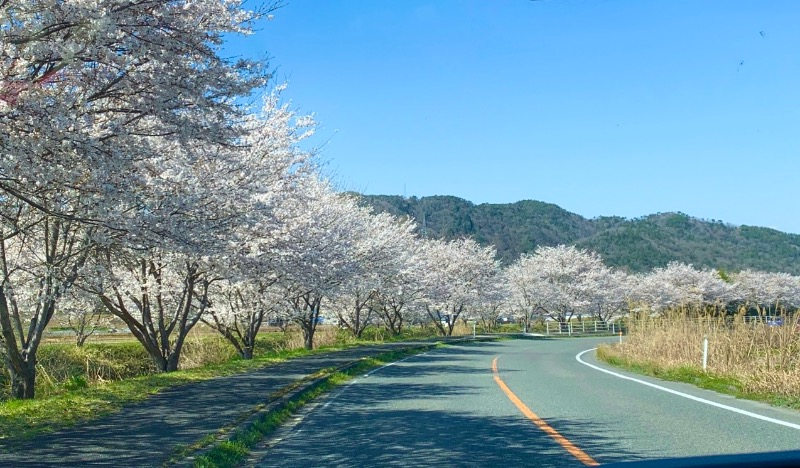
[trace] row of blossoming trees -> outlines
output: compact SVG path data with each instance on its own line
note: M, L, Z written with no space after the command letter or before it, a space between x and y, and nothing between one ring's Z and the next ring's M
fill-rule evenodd
M674 262L646 273L632 275L606 266L596 253L571 247L559 246L555 247L539 247L533 255L524 254L503 272L505 282L507 306L526 321L539 315L563 322L578 316L607 321L634 311L654 315L678 310L686 312L727 314L743 307L761 315L800 308L800 277L782 273L770 273L748 270L729 275L715 269L698 269L690 265Z
M268 5L253 12L237 0L174 0L153 2L122 0L4 0L0 4L0 355L9 374L13 397L33 398L38 350L48 325L59 315L78 315L104 310L121 319L163 372L176 370L187 334L202 321L225 336L246 359L252 356L257 332L267 318L284 318L298 324L310 349L321 315L334 316L357 336L377 314L394 330L400 331L407 316L404 310L412 300L431 316L448 316L448 323L437 322L444 332L452 331L453 321L498 269L493 250L469 241L419 241L412 222L370 212L350 196L337 192L317 173L312 151L301 150L300 143L314 132L314 121L280 102L281 86L268 91L270 76L264 62L224 58L219 52L225 36L250 33L254 21L270 12ZM253 96L264 96L253 106Z
M499 314L513 315L526 322L541 315L564 321L577 314L606 319L624 313L632 301L646 302L654 310L692 302L721 304L742 298L762 305L797 304L797 279L745 271L727 283L717 273L674 264L645 276L629 276L604 266L598 255L568 247L543 247L503 270L496 261L494 249L468 240L446 241L420 238L412 221L372 212L351 196L338 192L318 174L312 152L300 148L314 130L313 118L297 114L280 99L282 86L266 92L270 75L262 62L225 59L218 50L224 36L249 33L252 22L270 10L249 11L237 0L173 0L167 1L89 0L0 0L0 354L10 377L13 397L33 398L37 352L47 327L57 316L79 316L101 310L120 318L162 371L176 370L187 333L202 322L225 336L244 358L251 358L258 331L267 319L281 319L298 325L310 349L320 317L332 319L358 336L376 319L397 334L409 323L430 322L443 334L451 334L458 319L469 318L492 323ZM254 95L263 95L257 106L246 104Z

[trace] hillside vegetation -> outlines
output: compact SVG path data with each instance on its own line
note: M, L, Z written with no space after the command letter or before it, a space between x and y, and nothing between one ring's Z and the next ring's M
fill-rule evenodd
M361 195L365 203L371 205L378 211L414 217L422 234L428 237L450 239L468 235L483 244L494 244L503 263L509 263L522 253L531 252L539 245L552 246L560 244L575 245L597 251L607 264L634 272L642 272L677 261L735 272L746 268L800 274L800 235L790 234L767 228L750 226L735 226L721 222L697 219L682 213L660 213L630 220L619 217L603 217L588 219L552 204L529 200L508 204L475 204L454 196L409 197L378 195Z

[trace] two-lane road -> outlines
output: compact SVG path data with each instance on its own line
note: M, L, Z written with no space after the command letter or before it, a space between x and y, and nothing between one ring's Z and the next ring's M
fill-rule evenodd
M576 356L608 339L573 339L523 340L456 345L435 350L380 369L337 391L305 413L299 423L282 431L258 455L261 466L378 466L382 465L519 466L578 466L595 461L601 463L684 456L800 449L800 413L700 390L688 385L661 381L621 372L596 362L591 351L582 355L580 363ZM608 374L586 364L609 370L619 375ZM620 378L629 375L639 381Z

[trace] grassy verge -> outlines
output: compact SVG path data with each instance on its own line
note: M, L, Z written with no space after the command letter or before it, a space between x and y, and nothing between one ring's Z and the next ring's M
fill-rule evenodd
M774 392L757 392L749 391L745 382L735 376L705 372L700 367L688 366L664 366L650 361L630 359L615 352L613 345L604 345L597 348L597 358L602 361L625 370L666 380L687 383L706 389L740 398L763 402L773 405L800 410L800 398Z
M232 375L253 370L288 359L316 353L333 351L354 346L350 344L320 348L312 351L301 349L288 350L266 354L250 360L232 359L223 363L170 373L145 375L101 384L76 388L65 386L58 392L31 400L9 400L0 402L0 439L8 440L29 438L36 435L90 420L118 411L125 405L141 401L156 393L168 388L218 377Z
M408 327L398 337L373 326L360 340L333 326L318 330L318 348L312 351L304 350L299 331L281 332L262 332L256 344L256 357L249 361L238 357L232 347L216 334L199 332L187 343L181 367L186 370L165 374L156 373L151 360L140 344L131 338L109 342L90 343L80 348L72 344L50 343L44 345L39 351L37 373L36 398L32 400L9 400L7 374L0 369L0 440L19 440L99 418L118 411L124 406L141 401L165 389L194 382L251 371L281 361L310 354L378 344L385 342L432 338L437 334L433 327Z
M353 366L331 374L319 384L302 392L286 404L265 414L248 427L237 431L230 439L217 444L203 456L198 457L195 463L195 467L230 467L237 466L245 460L253 447L275 430L301 408L319 396L352 379L368 371L411 355L420 353L432 347L413 348L383 353L373 357L365 359Z

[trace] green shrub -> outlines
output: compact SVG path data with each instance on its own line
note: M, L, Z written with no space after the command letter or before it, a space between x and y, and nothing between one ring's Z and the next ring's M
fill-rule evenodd
M517 323L511 323L507 324L499 324L494 328L493 333L518 333L522 332L523 328L521 324ZM544 331L544 328L541 323L533 322L529 325L529 332L535 332Z
M75 375L66 380L63 384L64 389L69 390L75 390L88 387L88 383L85 377L80 375Z
M269 355L288 349L290 336L288 334L278 331L273 332L260 332L257 336L255 344L254 353L255 356Z

